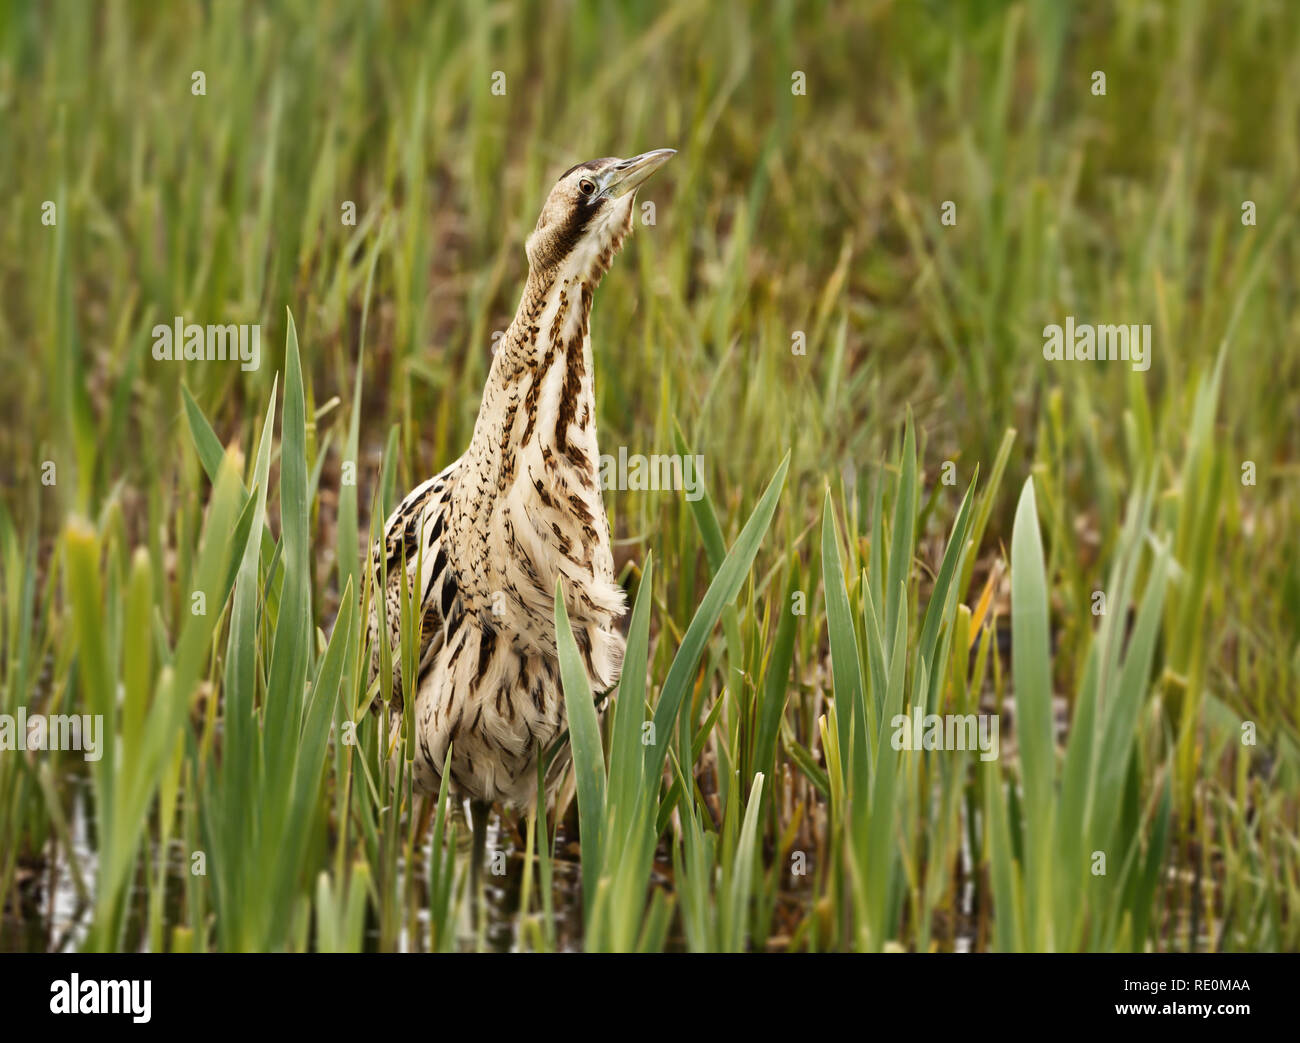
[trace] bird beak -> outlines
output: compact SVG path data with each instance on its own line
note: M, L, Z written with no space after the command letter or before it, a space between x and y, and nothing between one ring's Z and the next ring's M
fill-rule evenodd
M601 194L613 198L618 198L633 192L676 153L676 149L658 149L623 160L607 170Z

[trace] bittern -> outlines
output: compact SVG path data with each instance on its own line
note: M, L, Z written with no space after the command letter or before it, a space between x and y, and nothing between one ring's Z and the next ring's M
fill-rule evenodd
M482 855L489 804L528 808L536 797L536 759L562 735L567 720L559 676L553 602L558 581L592 692L608 692L619 680L625 644L616 622L626 611L624 592L615 581L608 521L600 493L590 320L594 291L632 228L635 191L676 152L661 148L628 159L600 158L571 167L553 186L525 246L529 269L518 309L492 360L472 438L464 455L410 492L387 520L371 557L377 580L385 575L383 619L376 603L369 618L372 681L380 668L380 641L387 641L399 665L402 581L420 619L418 680L414 687L415 786L436 794L450 743L450 779L461 796L470 798L475 838L474 877ZM401 669L394 665L393 706L403 705Z

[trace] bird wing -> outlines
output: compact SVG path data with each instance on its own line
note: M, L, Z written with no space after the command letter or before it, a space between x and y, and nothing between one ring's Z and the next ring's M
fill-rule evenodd
M453 465L410 491L386 521L382 535L374 544L370 558L376 593L370 608L368 630L371 652L369 679L372 683L381 668L381 640L391 649L393 704L400 708L403 704L401 669L401 584L404 580L419 624L418 673L422 675L444 642L449 620L457 609L459 583L444 546L448 534Z

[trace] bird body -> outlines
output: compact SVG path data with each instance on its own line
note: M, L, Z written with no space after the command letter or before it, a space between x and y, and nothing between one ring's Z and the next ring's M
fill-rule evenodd
M371 557L384 606L372 605L369 627L372 678L380 666L380 641L387 641L398 664L403 579L420 622L418 683L414 700L415 784L423 791L436 792L450 744L452 781L465 797L526 807L536 796L536 759L566 728L553 613L558 581L591 688L600 694L617 684L625 645L616 623L626 610L624 593L615 580L608 521L601 497L589 320L594 291L631 228L635 189L673 153L661 150L626 160L598 159L569 169L554 186L527 246L529 273L518 309L494 356L469 448L457 461L410 492L389 518ZM400 693L400 669L394 665L394 692Z

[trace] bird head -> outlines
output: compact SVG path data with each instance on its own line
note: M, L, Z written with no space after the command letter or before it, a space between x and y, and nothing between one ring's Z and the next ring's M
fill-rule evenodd
M606 157L579 164L566 171L552 189L543 207L535 229L525 242L529 264L534 272L565 270L582 279L603 274L631 227L636 189L676 153L674 149L659 149L625 159Z

